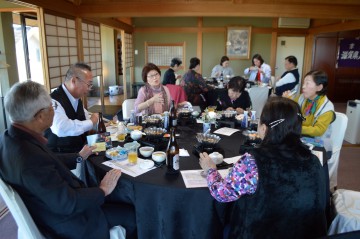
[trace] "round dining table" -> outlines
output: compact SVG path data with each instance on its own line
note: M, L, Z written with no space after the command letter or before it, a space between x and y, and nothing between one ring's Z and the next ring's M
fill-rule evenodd
M139 239L211 239L211 238L218 239L223 237L223 231L224 227L227 223L228 214L231 209L232 203L219 203L211 196L208 187L194 188L186 188L181 173L173 175L167 173L166 165L163 165L138 176L133 177L123 173L114 191L107 197L107 201L118 203L124 202L134 205ZM194 146L198 144L196 137L196 133L202 132L202 124L192 123L188 123L183 126L179 125L176 130L177 137L176 138L179 148L186 149L190 156L184 157L180 157L180 170L200 170L199 159ZM90 157L85 163L85 172L83 178L89 186L94 186L98 184L105 174L111 168L101 163L109 159L105 157L104 153L100 153L99 155ZM244 144L246 139L241 130L234 133L230 136L219 135L221 139L215 149L224 154L224 158L234 157L240 155L239 151L244 149ZM324 156L324 171L328 174L327 161ZM211 133L215 130L213 124ZM124 144L120 142L120 147ZM329 186L327 181L327 191Z
M136 217L138 232L138 238L155 239L165 238L172 239L188 239L192 238L201 239L222 238L224 225L226 224L227 213L232 203L221 203L216 201L211 195L207 187L197 188L186 188L181 173L175 175L167 174L166 164L136 177L133 177L123 173L114 192L109 196L108 201L129 203L134 205L136 213ZM179 136L175 137L180 148L186 149L190 155L186 157L180 157L180 170L189 170L200 169L199 160L193 146L197 144L196 137L196 133L202 132L202 125L195 123L177 127L176 132ZM229 136L222 136L217 146L224 153L224 157L233 157L239 155L240 145L244 144L245 136L239 131ZM110 160L100 153L99 155L90 157L87 163L87 181L98 182L110 168L102 163L106 160Z

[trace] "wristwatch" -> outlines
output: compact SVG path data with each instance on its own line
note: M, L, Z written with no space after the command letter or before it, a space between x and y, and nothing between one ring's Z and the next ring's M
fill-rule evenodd
M79 153L76 158L76 162L79 163L81 163L83 160L83 158Z

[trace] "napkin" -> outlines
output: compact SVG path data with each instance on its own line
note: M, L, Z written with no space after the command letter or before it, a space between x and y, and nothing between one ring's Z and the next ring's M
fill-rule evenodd
M179 156L185 157L190 156L187 150L185 149L179 149Z

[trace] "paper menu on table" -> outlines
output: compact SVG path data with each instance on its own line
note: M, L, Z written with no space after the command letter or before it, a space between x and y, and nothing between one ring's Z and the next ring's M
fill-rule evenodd
M130 176L135 177L136 177L145 173L151 170L156 168L157 167L153 167L149 169L142 169L140 166L140 164L144 161L146 160L139 158L138 157L138 161L136 165L129 165L127 160L121 161L114 160L106 161L101 164L103 164L107 166L115 169L119 169L124 173Z
M104 132L106 133L102 133L90 135L87 136L87 144L91 146L96 145L96 148L92 151L97 152L105 151L107 149L105 148L110 148L112 145L111 137L109 132Z
M184 171L180 171L185 184L186 188L190 188L207 187L207 183L206 176L201 176L203 175L202 171L204 170L182 170ZM228 173L228 169L224 169L222 170L218 170L218 171L222 177L225 177Z
M234 133L240 130L236 129L235 129L227 127L223 127L215 131L214 132L214 133L223 135L227 136L231 136Z

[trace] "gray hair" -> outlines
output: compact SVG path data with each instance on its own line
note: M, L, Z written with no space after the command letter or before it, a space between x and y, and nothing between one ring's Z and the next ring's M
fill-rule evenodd
M9 115L10 121L14 123L18 123L31 122L34 117L36 113L42 109L50 107L51 101L51 97L45 89L43 85L32 81L27 81L25 82L17 83L11 87L10 91L6 95L4 104L5 108Z
M80 77L78 78L83 79L83 77L84 73L82 72L83 70L92 72L91 71L91 67L85 63L81 62L78 62L70 66L66 74L65 81L69 81L74 77Z

